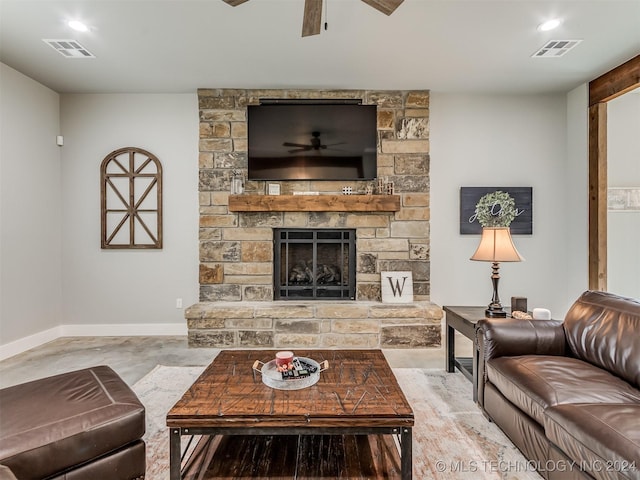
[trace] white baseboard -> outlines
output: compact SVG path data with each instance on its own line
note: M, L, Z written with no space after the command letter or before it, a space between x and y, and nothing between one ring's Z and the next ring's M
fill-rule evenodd
M79 324L61 325L62 336L66 337L77 336L142 336L187 335L187 327L186 323L158 324L93 324L91 325Z
M10 342L6 344L0 345L0 361L28 350L35 347L49 342L62 336L62 327L59 326Z
M169 324L122 324L62 325L4 344L0 346L0 361L62 337L87 336L99 337L104 336L186 336L188 332L186 323L173 323Z

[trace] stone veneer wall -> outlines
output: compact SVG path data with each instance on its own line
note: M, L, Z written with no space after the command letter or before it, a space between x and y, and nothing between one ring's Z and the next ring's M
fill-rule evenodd
M199 168L200 230L200 303L186 309L190 345L261 347L323 347L440 346L442 310L429 302L429 91L421 91L200 89L198 93L200 114ZM401 197L401 210L396 212L228 212L228 200L232 171L247 169L247 105L256 104L263 98L358 99L378 106L378 175L394 182L395 193ZM355 228L357 241L356 301L273 301L273 228ZM410 305L380 304L380 271L409 270L413 272L415 302ZM370 182L346 181L281 181L281 194L297 191L341 192L342 186L352 186L354 192L363 192ZM264 194L266 182L246 181L245 193Z

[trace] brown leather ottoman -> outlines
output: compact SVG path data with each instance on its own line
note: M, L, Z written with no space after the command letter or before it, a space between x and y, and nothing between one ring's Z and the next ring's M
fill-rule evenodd
M141 438L145 431L145 409L133 391L109 366L98 366L41 379L0 390L0 464L9 468L18 479L99 479L129 480L143 477L145 472L145 446Z

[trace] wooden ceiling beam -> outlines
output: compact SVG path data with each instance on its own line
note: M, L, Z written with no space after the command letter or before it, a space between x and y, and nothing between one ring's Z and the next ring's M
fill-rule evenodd
M597 78L589 83L589 107L599 103L606 102L636 88L640 85L640 54L607 73Z

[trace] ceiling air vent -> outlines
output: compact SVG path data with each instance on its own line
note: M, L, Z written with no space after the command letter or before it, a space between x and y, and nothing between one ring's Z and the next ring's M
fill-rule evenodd
M43 39L43 41L49 45L65 57L68 58L94 58L96 57L79 43L72 39Z
M542 47L531 56L534 57L540 57L545 58L554 57L559 57L563 56L572 49L579 44L583 40L551 40Z

